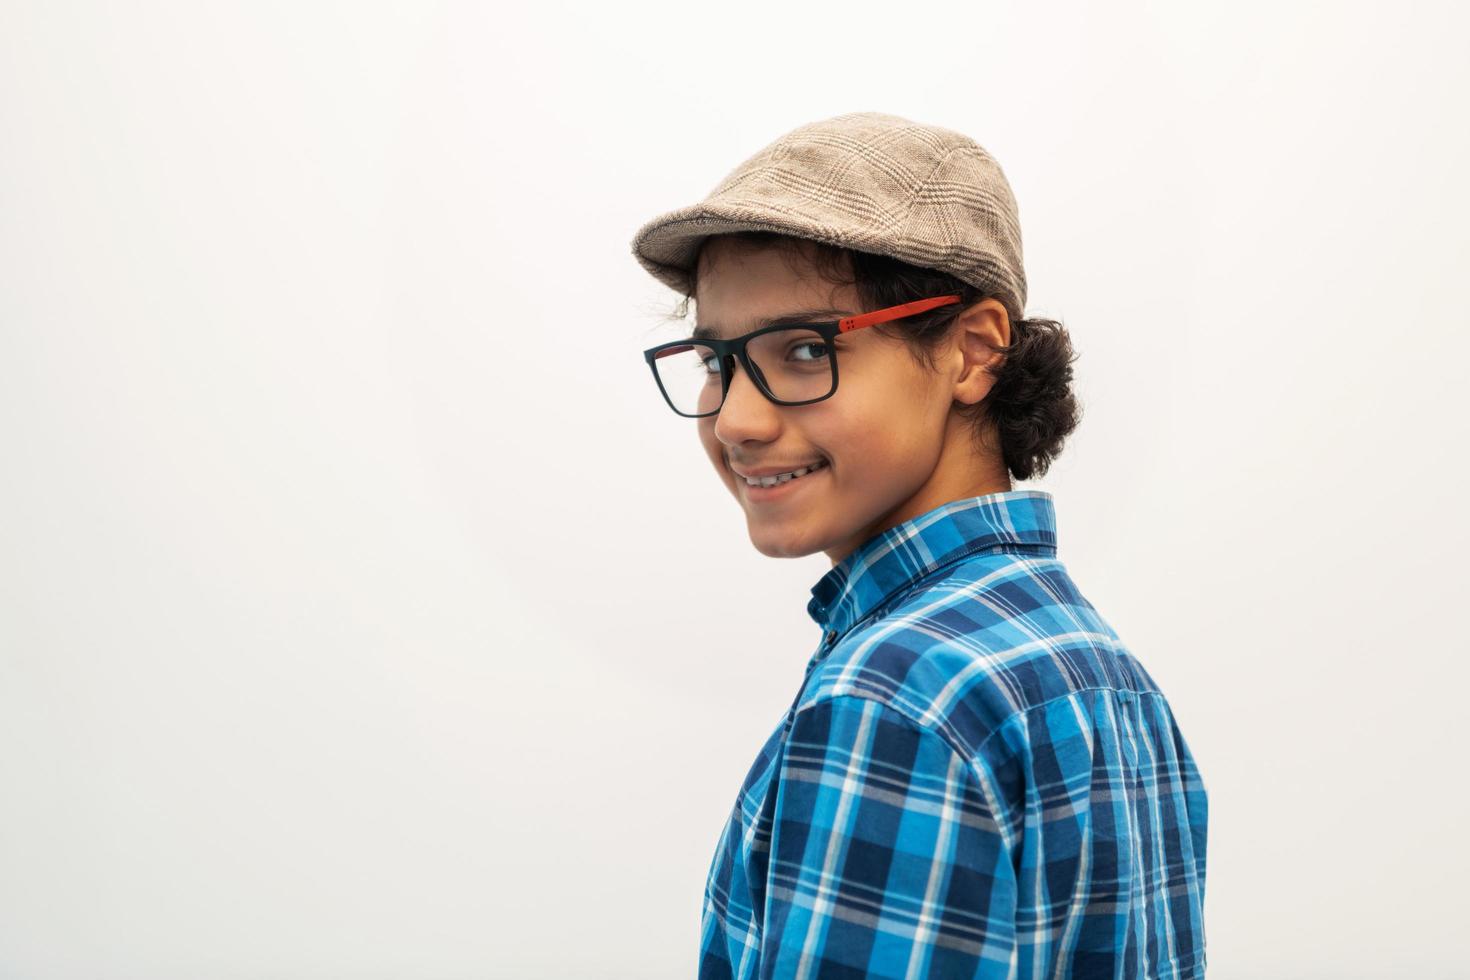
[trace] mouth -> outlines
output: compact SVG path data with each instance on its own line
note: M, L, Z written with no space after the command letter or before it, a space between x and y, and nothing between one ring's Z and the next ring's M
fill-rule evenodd
M785 497L795 491L797 485L809 482L811 478L825 472L830 464L823 458L810 465L788 473L774 475L758 479L751 479L735 474L736 481L743 489L745 496L753 502L761 502Z

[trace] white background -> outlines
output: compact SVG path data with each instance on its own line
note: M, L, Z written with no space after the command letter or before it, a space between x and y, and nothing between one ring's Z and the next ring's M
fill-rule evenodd
M692 977L702 888L719 831L748 765L794 695L819 636L804 607L826 558L764 559L684 421L659 400L640 351L679 334L671 294L635 265L627 244L643 220L700 198L739 161L795 126L845 111L888 111L967 132L1000 159L1020 202L1032 314L1063 319L1075 338L1085 420L1040 488L1056 496L1061 560L1168 693L1212 794L1206 919L1212 978L1463 976L1465 845L1466 421L1470 24L1461 4L1241 3L535 6L416 3L47 3L0 9L0 978Z

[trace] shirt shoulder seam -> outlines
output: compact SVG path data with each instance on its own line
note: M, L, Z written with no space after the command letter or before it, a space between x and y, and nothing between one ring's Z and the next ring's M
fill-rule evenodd
M898 718L909 728L939 739L959 763L967 779L979 794L996 825L1003 844L1008 852L1013 852L1019 843L1009 828L1009 811L1004 805L994 776L977 753L972 755L960 749L942 727L922 723L882 699L852 692L823 693L793 713L793 723L797 716L824 703L853 702L865 701Z
M852 690L825 691L800 707L795 714L799 714L821 703L843 699L870 701L904 720L913 728L927 732L942 740L955 754L968 764L982 762L980 757L986 745L1019 718L1037 710L1091 691L1119 691L1119 688L1102 685L1091 685L1055 695L1042 701L1020 708L1005 717L972 749L967 749L950 734L945 726L927 723L913 716L910 712L886 699ZM1163 692L1155 690L1139 690L1128 688L1126 692L1135 697L1153 696L1163 698Z
M1125 692L1135 697L1150 695L1162 696L1162 691L1142 691L1131 688L1122 689L1102 684L1093 684L1056 695L1033 704L1028 705L1013 712L1001 721L981 742L976 748L977 755L993 739L1019 718L1030 714L1036 710L1049 706L1059 701L1068 700L1085 693L1096 691Z
M888 701L881 698L853 691L837 691L823 693L800 707L796 713L801 714L827 702L850 701L866 701L877 705L879 709L884 710L900 718L910 727L938 738L958 757L969 766L971 762L969 754L948 735L942 726L926 724Z

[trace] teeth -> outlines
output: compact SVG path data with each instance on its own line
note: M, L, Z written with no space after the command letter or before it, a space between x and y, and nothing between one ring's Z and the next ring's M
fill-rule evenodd
M814 464L785 473L758 478L745 478L749 486L769 487L786 482L822 468L826 462L819 461Z

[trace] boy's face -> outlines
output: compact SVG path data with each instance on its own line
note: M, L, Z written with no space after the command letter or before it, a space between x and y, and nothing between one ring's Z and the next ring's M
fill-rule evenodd
M839 384L831 398L803 406L776 406L759 391L737 360L726 401L717 415L697 420L699 438L717 473L744 510L752 543L769 557L800 557L823 550L835 565L872 536L953 499L1010 488L1008 475L992 461L977 460L969 427L950 416L956 396L975 401L990 387L974 371L958 344L933 373L913 360L903 343L869 328L838 335L834 342ZM730 248L717 236L703 250L698 271L697 324L728 338L752 331L760 318L813 309L842 311L812 318L830 320L863 312L853 286L833 286L819 278L808 258L769 249ZM792 469L821 460L827 464L761 499L734 470Z

